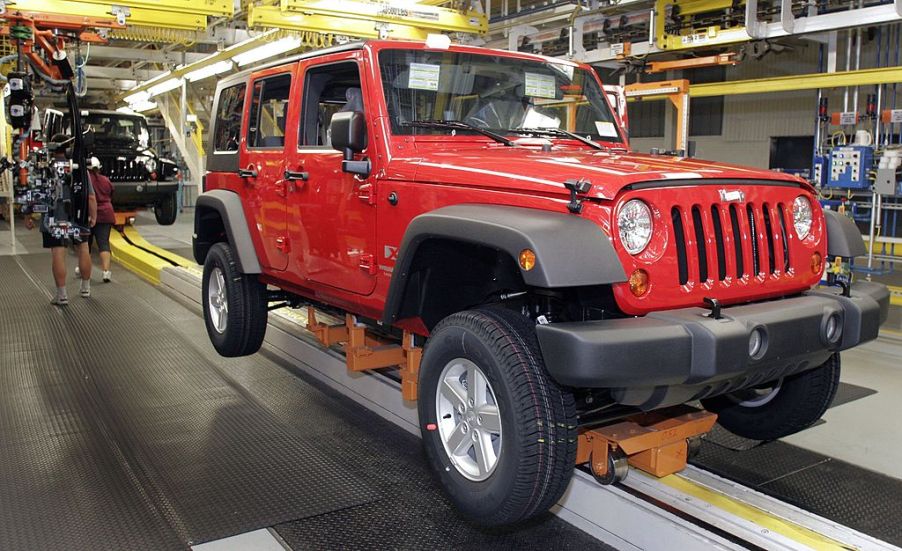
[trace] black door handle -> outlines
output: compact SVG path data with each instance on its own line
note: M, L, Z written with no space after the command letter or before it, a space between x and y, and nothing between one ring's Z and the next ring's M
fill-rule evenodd
M301 180L302 181L307 181L309 177L309 173L306 171L296 171L284 170L284 177L286 180L293 181Z
M239 169L237 173L240 177L245 178L257 178L258 174L255 168L251 167L245 169Z

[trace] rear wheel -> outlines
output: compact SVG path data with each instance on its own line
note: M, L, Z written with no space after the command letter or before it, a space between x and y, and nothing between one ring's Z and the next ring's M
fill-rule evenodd
M255 353L261 348L266 331L268 314L266 288L255 276L239 272L230 246L225 243L215 243L208 253L204 265L202 285L203 306L205 323L210 340L219 354L228 357L244 356Z
M177 200L176 193L170 193L165 196L155 204L154 209L155 217L159 225L171 225L175 222L177 215Z
M424 447L431 466L453 502L464 515L480 523L493 525L514 523L545 512L560 499L570 480L575 462L576 438L576 416L573 396L547 377L532 322L518 313L502 309L461 311L446 318L437 325L426 344L420 372L419 412Z
M718 422L729 431L743 437L758 440L771 440L794 434L811 426L821 418L834 399L840 378L840 356L836 352L821 366L780 380L764 387L749 389L701 401L705 408L718 414Z

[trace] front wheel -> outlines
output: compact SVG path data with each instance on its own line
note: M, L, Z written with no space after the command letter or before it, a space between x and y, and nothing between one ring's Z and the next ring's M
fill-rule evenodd
M569 483L575 463L576 439L576 416L573 396L550 379L545 371L533 323L519 313L498 308L458 312L439 322L426 344L419 377L419 413L424 446L430 464L450 498L464 515L482 524L495 525L514 523L545 512L558 501Z
M834 399L840 380L840 356L835 352L825 363L813 369L782 379L764 387L749 389L701 401L705 408L718 414L718 423L731 432L743 437L756 440L771 440L794 434L811 426L821 418Z
M204 319L210 340L219 354L226 357L233 357L249 355L257 352L262 345L267 326L268 306L265 286L253 275L240 273L231 247L225 243L215 243L209 251L204 264L202 284L202 292Z
M156 220L160 225L173 225L177 216L177 198L176 193L170 193L165 196L156 203L154 207L154 212Z

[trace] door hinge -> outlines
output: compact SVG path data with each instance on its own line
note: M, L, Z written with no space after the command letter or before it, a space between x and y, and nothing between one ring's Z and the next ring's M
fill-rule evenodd
M357 198L369 205L375 205L375 195L373 189L373 185L369 183L366 183L359 186L357 190Z
M275 240L276 245L275 245L278 250L285 254L288 254L290 250L290 241L288 237L282 236L278 236Z
M374 255L370 254L365 254L360 256L359 267L364 270L371 275L375 275L378 270L375 260Z

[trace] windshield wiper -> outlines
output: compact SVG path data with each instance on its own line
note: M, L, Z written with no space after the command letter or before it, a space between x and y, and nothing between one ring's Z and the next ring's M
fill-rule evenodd
M401 126L407 127L424 128L433 128L472 131L481 134L507 146L513 147L517 144L507 138L494 132L461 121L449 120L418 120L416 121L401 122Z
M544 136L564 137L576 140L595 149L602 150L609 150L609 148L589 139L572 132L566 130L555 128L519 128L510 130L511 132L523 135Z

